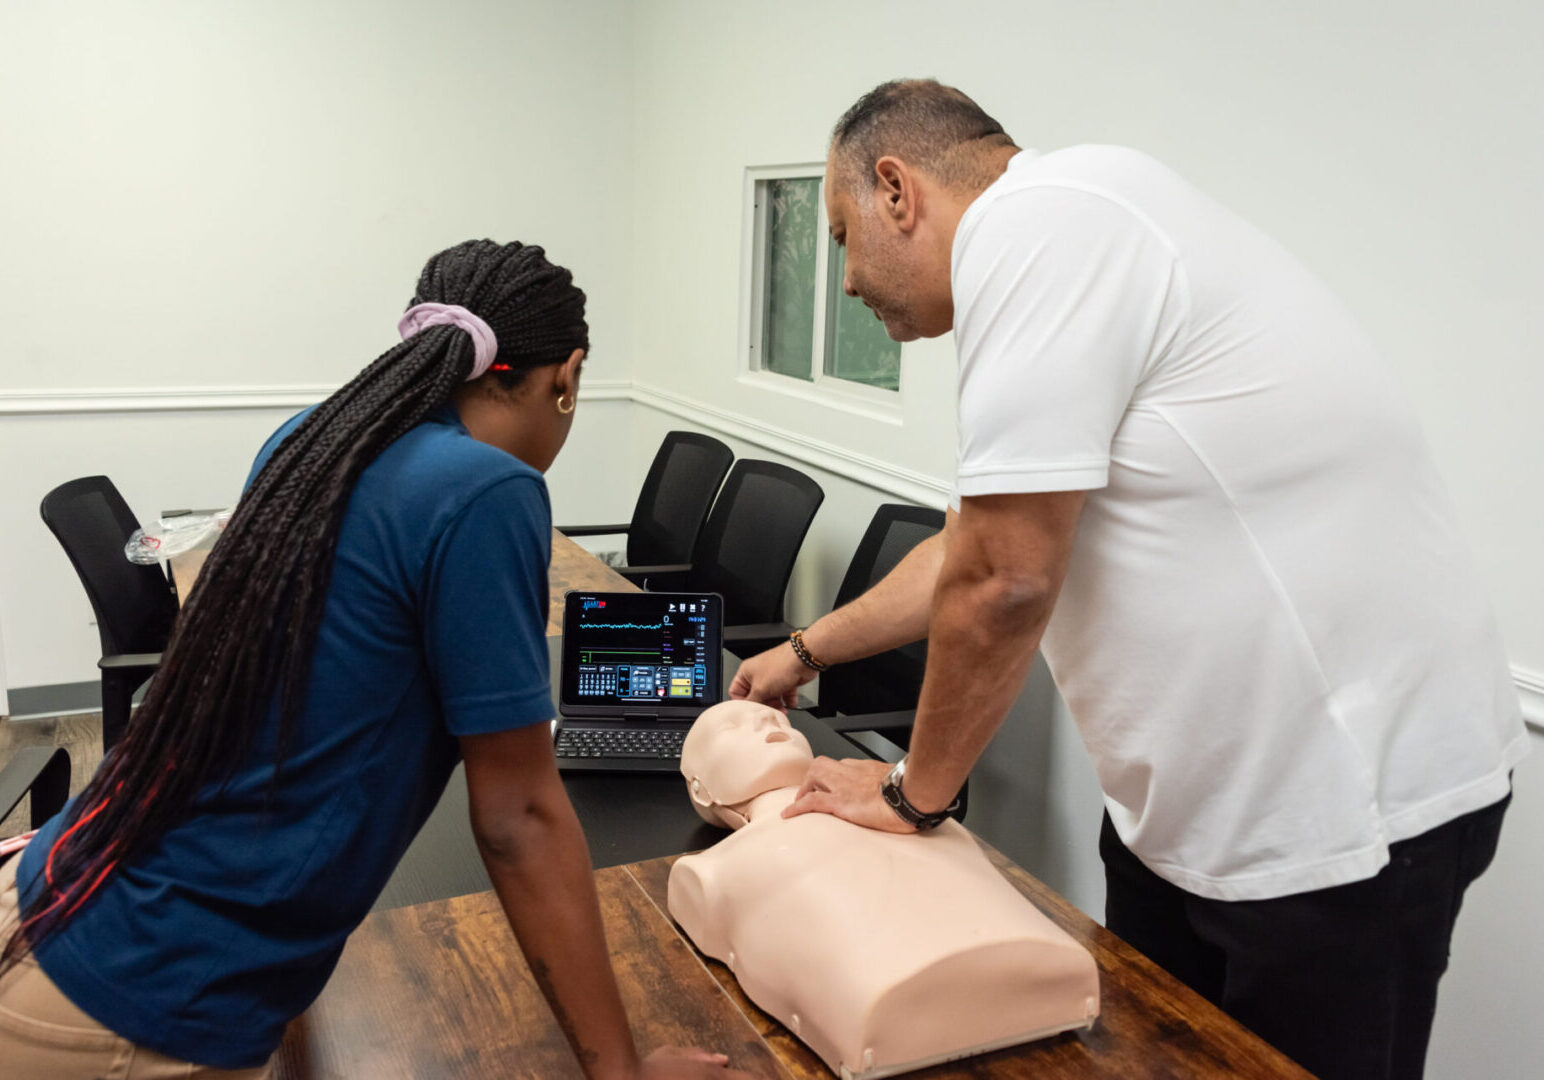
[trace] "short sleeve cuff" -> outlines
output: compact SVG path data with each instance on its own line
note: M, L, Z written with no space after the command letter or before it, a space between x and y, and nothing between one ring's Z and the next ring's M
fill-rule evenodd
M550 720L556 715L549 686L543 686L520 693L503 693L478 697L465 697L444 703L445 724L451 734L458 737L494 733L522 728L536 723Z
M953 498L1005 494L1017 494L1100 489L1108 485L1109 464L1106 459L1048 467L1030 466L963 472L955 479Z

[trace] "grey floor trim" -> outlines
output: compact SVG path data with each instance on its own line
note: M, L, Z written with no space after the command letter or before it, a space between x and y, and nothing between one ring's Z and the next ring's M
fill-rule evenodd
M26 687L7 688L7 694L11 720L20 720L100 712L100 684L96 682L77 682Z

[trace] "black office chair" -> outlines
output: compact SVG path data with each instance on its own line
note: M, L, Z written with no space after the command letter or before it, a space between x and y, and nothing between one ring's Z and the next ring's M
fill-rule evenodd
M907 750L928 657L926 639L866 658L830 667L820 675L816 703L808 710L874 756L881 756L873 745L853 736L870 731ZM944 529L945 511L902 504L883 504L877 508L842 581L833 606L843 606L886 576L915 546ZM960 805L954 816L962 821L967 808L968 784L961 791Z
M756 459L741 459L734 464L699 536L688 564L619 567L620 574L650 590L718 592L725 603L725 648L742 657L757 651L756 643L777 632L783 624L784 597L794 563L815 514L825 497L819 485L805 474L784 465Z
M103 655L98 663L101 674L104 752L112 748L127 726L133 693L151 677L159 663L177 613L177 602L170 583L160 567L130 563L123 548L139 523L111 481L103 475L73 480L54 489L41 502L41 517L63 547L82 582L96 617Z
M37 829L62 809L68 799L70 774L70 758L66 749L55 747L32 747L16 751L0 771L0 820L6 819L25 796L32 794L29 829Z
M629 566L688 563L704 522L735 455L727 445L709 436L687 431L669 431L665 437L643 482L630 523L559 527L559 531L570 537L621 534L627 535L626 559Z
M816 714L822 716L897 713L903 718L885 728L902 736L894 741L905 747L910 726L909 717L918 702L927 656L927 642L923 640L873 656L832 667L820 676ZM832 605L839 608L854 599L891 572L912 549L944 528L945 514L942 510L899 504L879 505L855 552Z

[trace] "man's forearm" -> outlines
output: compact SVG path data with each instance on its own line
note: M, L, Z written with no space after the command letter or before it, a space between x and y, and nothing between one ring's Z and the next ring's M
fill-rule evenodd
M886 577L849 603L817 620L806 629L803 637L812 654L825 664L841 663L870 656L928 637L930 612L945 550L945 535L940 533L917 544Z
M947 575L940 580L932 616L927 670L910 742L904 792L912 804L925 811L940 810L952 801L1015 700L1031 665L1054 600L1045 590L990 578L977 580Z
M586 843L572 808L564 801L561 806L538 806L502 831L503 843L480 845L488 873L534 977L588 1078L628 1077L637 1073L638 1058L610 964Z
M942 810L951 802L1020 690L1064 579L1085 495L1084 491L974 496L964 500L960 514L951 516L931 608L928 661L902 789L913 806L928 813ZM817 812L833 814L867 827L896 832L906 827L882 794L883 762L821 759L814 761L785 817Z

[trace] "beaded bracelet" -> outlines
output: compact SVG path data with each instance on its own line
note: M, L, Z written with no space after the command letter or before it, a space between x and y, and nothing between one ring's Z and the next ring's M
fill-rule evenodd
M790 635L790 643L798 659L806 666L816 671L823 671L827 669L828 665L817 660L812 654L803 639L802 630L795 629Z

